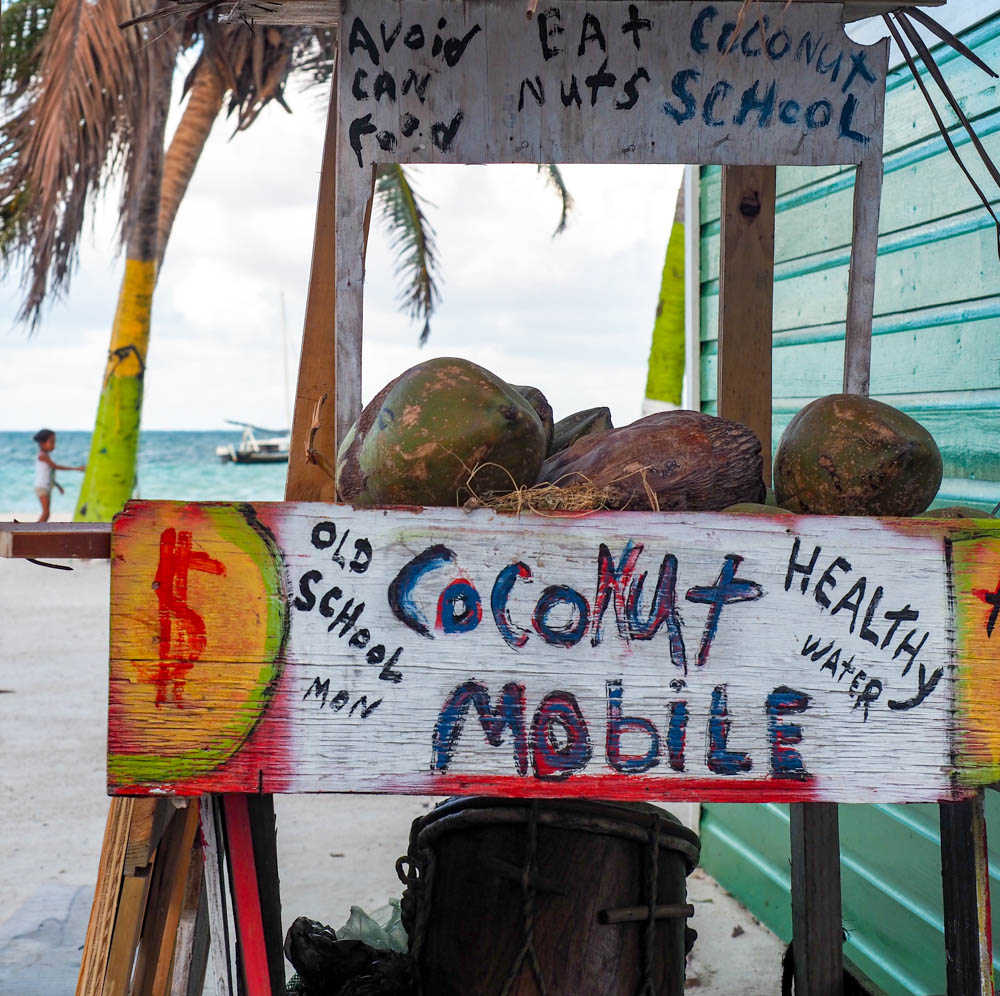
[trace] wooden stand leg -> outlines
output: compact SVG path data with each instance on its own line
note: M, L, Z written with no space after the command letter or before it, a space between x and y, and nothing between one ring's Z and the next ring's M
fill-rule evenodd
M992 951L987 843L983 792L968 801L940 804L943 899L947 971L948 996L993 996Z
M221 800L217 795L203 798L200 813L204 884L208 923L209 945L207 973L208 993L212 996L235 996L234 973L236 962L231 895L226 883L225 866L225 851L222 840Z
M174 815L161 840L154 868L132 991L139 996L169 996L175 944L188 884L188 876L198 823L198 801L193 799Z
M790 805L791 865L791 888L795 967L796 996L843 996L843 962L838 807L832 803L804 803Z
M184 899L177 931L169 996L202 996L208 956L209 944L205 880L202 857L202 846L196 838L191 852Z
M265 936L261 909L258 878L246 795L234 794L222 797L226 831L226 839L234 900L239 959L243 983L240 989L241 996L271 996L272 991L281 993L282 985L273 991L266 948L268 940Z
M169 820L175 811L168 799L138 799L116 797L111 800L99 868L97 886L86 937L76 996L126 996L130 990L133 967L146 908L155 854Z

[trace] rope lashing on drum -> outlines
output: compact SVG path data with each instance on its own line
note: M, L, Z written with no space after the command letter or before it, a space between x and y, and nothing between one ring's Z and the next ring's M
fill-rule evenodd
M435 855L430 847L417 850L411 837L411 849L416 855L416 861L412 861L407 857L400 857L396 863L397 876L406 888L405 892L412 889L413 897L413 904L408 906L407 915L410 909L415 910L412 932L407 928L409 939L409 953L412 959L413 969L416 976L416 987L418 996L423 994L423 981L420 969L420 956L427 933L428 922L431 914L431 891L433 883L435 866ZM404 875L403 866L408 866L409 870Z
M531 800L528 825L528 839L521 878L522 904L524 919L524 942L507 976L500 996L508 996L521 973L525 960L529 962L540 996L548 996L547 986L534 948L535 882L537 875L537 844L538 800Z
M646 894L647 914L644 932L643 947L643 958L644 962L643 977L636 996L657 996L655 987L656 923L656 916L658 885L659 837L660 821L659 814L654 813L651 817L647 858L647 881Z

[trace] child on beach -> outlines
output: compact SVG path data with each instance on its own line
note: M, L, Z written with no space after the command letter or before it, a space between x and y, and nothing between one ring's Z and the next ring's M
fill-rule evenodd
M55 480L54 471L59 470L67 470L82 471L86 468L82 465L78 466L61 465L54 462L49 454L54 450L56 443L56 433L49 429L42 429L33 436L33 440L37 443L39 448L35 464L34 490L41 504L41 513L38 522L48 521L50 512L50 500L52 488L57 488L61 494L65 489Z

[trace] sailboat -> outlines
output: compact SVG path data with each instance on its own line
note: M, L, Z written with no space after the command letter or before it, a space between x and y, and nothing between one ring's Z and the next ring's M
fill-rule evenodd
M235 445L231 443L216 446L216 455L224 462L245 463L287 463L289 458L290 430L276 430L268 429L245 422L227 419L227 423L242 427L243 431L240 442ZM284 294L282 290L280 294L281 333L284 380L285 409L290 421L290 405L289 378L287 354L287 329Z

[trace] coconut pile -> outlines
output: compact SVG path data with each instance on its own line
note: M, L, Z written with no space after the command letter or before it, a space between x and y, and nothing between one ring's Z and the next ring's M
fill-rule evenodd
M502 512L585 513L593 510L787 512L827 515L914 516L926 511L941 485L943 459L931 435L908 415L876 400L850 395L832 395L810 403L791 420L779 444L774 465L774 493L764 490L762 445L754 432L740 423L695 411L658 412L616 429L607 407L591 408L554 421L552 408L539 388L510 384L485 368L464 359L443 356L411 367L380 390L341 443L336 466L339 500L358 506L487 506Z

